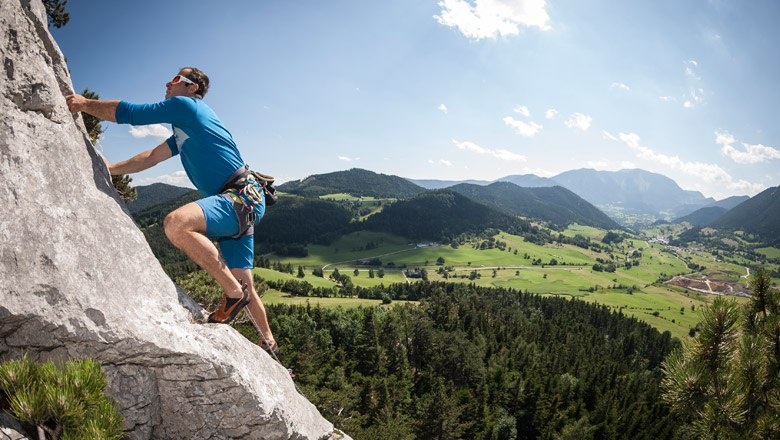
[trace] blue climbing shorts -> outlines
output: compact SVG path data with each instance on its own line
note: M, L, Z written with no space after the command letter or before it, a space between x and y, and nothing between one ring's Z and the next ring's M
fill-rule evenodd
M253 269L254 255L254 242L253 235L245 235L239 238L231 238L239 232L240 225L238 215L234 207L234 201L227 195L215 195L195 201L203 211L206 222L206 236L211 239L217 240L222 255L228 268L233 269ZM264 201L254 206L255 218L255 226L264 215L265 205Z

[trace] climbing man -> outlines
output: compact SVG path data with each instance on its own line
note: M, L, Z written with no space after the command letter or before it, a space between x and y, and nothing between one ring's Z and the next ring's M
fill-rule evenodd
M65 98L71 112L84 112L101 119L122 124L141 125L168 123L172 125L173 135L161 144L124 161L114 164L106 163L112 175L128 174L142 171L179 154L186 174L204 198L180 207L169 214L164 221L164 229L168 239L202 268L214 277L225 292L218 309L209 316L208 323L230 323L245 305L261 336L261 347L268 352L275 352L277 345L269 326L264 306L254 288L252 274L254 250L253 235L255 224L263 217L266 205L261 182L249 171L231 135L211 108L202 101L209 88L209 79L205 73L195 67L184 67L166 85L165 100L149 104L133 104L126 101L91 100L75 93ZM213 243L211 239L218 239L222 257Z

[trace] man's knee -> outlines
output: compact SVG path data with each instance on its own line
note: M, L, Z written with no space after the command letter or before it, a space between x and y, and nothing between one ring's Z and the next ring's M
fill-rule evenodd
M206 234L206 222L204 213L198 204L194 203L189 203L173 211L166 216L163 223L163 227L167 237L175 244L182 237L190 232L196 232L202 234Z
M176 239L183 230L183 222L180 215L177 211L173 211L166 216L163 223L164 232L170 241L175 242Z

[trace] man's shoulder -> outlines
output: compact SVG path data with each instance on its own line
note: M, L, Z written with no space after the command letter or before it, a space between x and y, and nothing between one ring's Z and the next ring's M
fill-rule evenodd
M175 105L185 107L196 108L199 100L195 98L183 96L173 96L166 99L166 101Z

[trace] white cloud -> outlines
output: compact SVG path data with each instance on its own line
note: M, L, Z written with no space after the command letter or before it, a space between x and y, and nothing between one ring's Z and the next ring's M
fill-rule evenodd
M676 98L675 98L671 96L659 96L659 100L665 102L669 102L676 101Z
M453 139L453 143L461 150L470 151L480 154L489 155L502 160L511 161L527 161L524 156L503 149L495 150L482 147L474 143L467 141L463 142L459 142Z
M515 120L514 118L508 116L502 119L505 123L505 124L515 129L517 133L525 137L532 137L536 135L543 128L542 125L532 122L526 123L522 121Z
M627 161L621 161L620 164L621 169L630 169L637 168L637 167L633 162Z
M552 119L556 117L558 113L559 112L555 109L547 109L545 113L545 118L548 119Z
M444 104L440 104L439 108L438 106L438 110L439 110L445 114L449 113L448 112L447 108Z
M182 187L195 188L187 176L184 170L154 177L146 177L133 182L131 186L140 186L149 185L155 183L165 183L171 185Z
M447 160L441 159L437 162L436 162L430 158L427 162L427 163L432 165L436 164L448 166L452 166L452 164L451 162Z
M526 117L530 117L530 113L527 107L525 106L517 106L512 110Z
M614 88L627 91L630 91L630 88L626 84L618 82L613 82L610 87L610 88Z
M735 162L741 164L752 164L759 163L775 159L780 159L780 151L774 148L759 144L753 145L740 142L744 148L744 152L733 147L733 145L736 141L734 137L726 132L716 132L716 144L722 145L721 152L724 156L731 158Z
M171 130L164 126L160 124L150 124L152 125L147 125L135 127L135 126L130 127L129 133L136 138L140 138L151 137L165 139L169 138L173 134Z
M575 128L579 129L583 131L587 131L590 126L592 121L592 117L581 113L573 113L570 117L565 123L566 126L573 129Z
M359 158L352 158L345 156L338 156L338 160L343 161L350 162L359 160Z
M696 73L695 70L698 66L698 62L694 60L689 60L685 69L685 73L686 77L690 78L697 81L701 79Z
M477 40L485 38L495 38L499 36L519 35L519 25L530 27L537 27L543 31L551 30L550 17L546 12L546 0L472 0L442 0L438 4L442 9L440 15L433 16L440 24L456 28L467 37Z
M638 158L659 164L666 167L677 170L711 184L717 185L732 191L754 193L766 188L763 184L750 182L743 180L736 180L717 164L684 161L677 156L670 156L655 152L651 148L641 145L639 136L634 133L621 133L617 136L604 132L607 138L624 143L633 151Z

